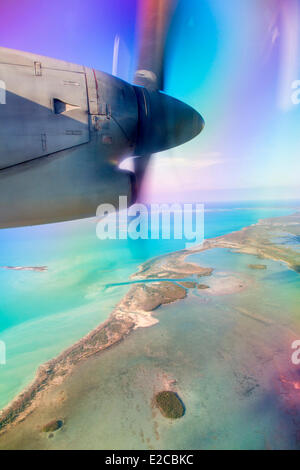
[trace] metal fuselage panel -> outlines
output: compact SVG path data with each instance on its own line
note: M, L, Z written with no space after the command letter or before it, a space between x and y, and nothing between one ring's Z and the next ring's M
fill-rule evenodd
M0 105L0 169L4 168L53 153L88 142L90 138L89 128L87 90L84 67L66 67L64 62L47 59L39 56L6 51L3 55L0 48L0 78L6 88L6 99L5 105ZM55 103L65 104L65 109L55 109Z
M6 89L6 97L5 104L0 104L0 227L40 224L93 216L96 212L97 206L102 203L118 203L119 194L131 196L131 177L129 173L118 169L118 165L121 159L132 154L135 149L138 118L138 105L134 88L125 82L102 72L57 60L12 50L0 48L0 82L5 83Z

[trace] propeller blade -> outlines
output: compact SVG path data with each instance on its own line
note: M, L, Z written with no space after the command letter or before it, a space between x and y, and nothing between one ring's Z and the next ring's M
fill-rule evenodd
M134 79L134 84L140 86L144 87L151 91L164 89L164 80L165 76L164 63L168 31L173 13L179 0L139 0L138 8L137 21L138 40L139 46L137 64L137 68ZM142 152L140 157L135 158L134 163L135 174L134 197L135 201L139 199L144 178L151 156L151 152Z
M147 155L142 156L144 157L136 157L134 160L134 183L132 186L132 201L134 202L138 202L141 198L142 187L143 185L144 179L150 159L151 159L151 154Z
M135 75L134 82L137 85L143 86L151 90L164 90L164 63L167 34L173 13L177 4L178 0L139 0L137 23L138 21L138 40L139 46L137 68Z

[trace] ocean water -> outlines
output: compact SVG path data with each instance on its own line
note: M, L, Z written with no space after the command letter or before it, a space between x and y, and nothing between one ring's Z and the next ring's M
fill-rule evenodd
M252 270L247 266L258 261L254 256L232 253L225 249L218 248L192 256L193 261L216 268L211 279L205 278L208 283L221 276L234 275L244 282L246 287L241 292L222 295L211 295L205 291L191 290L185 300L159 308L156 313L159 323L150 328L138 329L117 346L79 365L66 382L50 391L39 410L28 418L17 433L17 447L58 449L299 449L300 399L300 371L291 362L291 342L300 335L300 276L279 262L264 260L267 270ZM153 405L154 394L166 388L171 381L183 401L187 412L180 420L166 420ZM60 418L66 423L52 438L38 430L45 422ZM6 446L4 434L0 446Z
M155 256L184 248L184 242L177 240L100 241L96 236L95 221L87 220L37 227L32 227L0 231L0 266L47 266L48 270L43 272L29 271L17 271L0 268L1 299L0 304L0 340L5 342L7 351L7 365L0 365L0 409L4 406L32 380L38 366L58 354L107 318L109 314L128 289L127 285L118 285L105 290L106 284L123 284L141 263ZM230 232L257 222L260 218L291 214L298 203L290 204L274 203L267 204L234 203L209 205L205 217L205 237L209 238Z

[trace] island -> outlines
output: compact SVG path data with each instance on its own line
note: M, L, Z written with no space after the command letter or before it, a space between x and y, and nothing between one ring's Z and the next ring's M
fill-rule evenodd
M185 412L185 408L183 403L179 396L175 392L171 391L162 391L157 393L155 397L155 403L164 417L171 419L177 419L183 416Z
M48 270L48 267L46 266L0 266L1 269L11 270L18 271L30 271L43 272Z
M63 424L63 420L53 420L47 423L47 424L43 426L42 431L43 432L48 433L52 433L62 428Z

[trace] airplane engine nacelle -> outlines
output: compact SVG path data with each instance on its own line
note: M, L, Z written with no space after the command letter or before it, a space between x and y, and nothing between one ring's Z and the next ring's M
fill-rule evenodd
M138 105L133 86L108 74L66 62L23 52L0 48L0 79L5 96L0 105L0 227L40 224L94 216L99 204L109 202L117 205L119 195L126 195L131 202L132 174L117 168L123 156L132 155L136 144L138 116Z
M0 227L40 224L95 216L98 205L106 202L117 206L119 195L126 195L132 203L144 171L136 172L136 178L130 172L119 169L119 164L125 156L138 155L147 163L150 154L171 148L188 141L200 132L204 124L200 115L189 106L161 92L131 85L111 75L82 66L54 59L4 48L0 48L0 82L1 86L0 117Z

